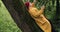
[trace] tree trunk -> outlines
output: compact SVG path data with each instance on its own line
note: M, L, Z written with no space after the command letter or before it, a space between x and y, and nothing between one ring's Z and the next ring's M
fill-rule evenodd
M33 18L31 17L23 3L22 0L2 0L9 12L12 17L17 25L22 31L23 32L42 32L42 31L35 22Z
M56 8L56 17L55 18L57 26L58 27L60 28L59 24L60 26L60 17L59 19L60 15L60 9L59 11L60 7L59 4L59 0L56 0L56 5L57 3Z

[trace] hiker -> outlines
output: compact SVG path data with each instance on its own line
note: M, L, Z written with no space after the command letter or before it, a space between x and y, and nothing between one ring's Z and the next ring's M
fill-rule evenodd
M35 3L33 2L34 3L26 2L25 4L28 9L28 11L33 19L34 19L37 25L45 32L51 32L51 28L52 30L50 22L47 20L43 13L45 8L44 4L39 11L35 6Z

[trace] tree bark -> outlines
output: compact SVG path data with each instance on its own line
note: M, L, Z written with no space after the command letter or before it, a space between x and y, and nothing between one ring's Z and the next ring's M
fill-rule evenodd
M60 9L59 4L59 0L56 0L56 12L55 19L53 19L57 22L54 23L58 24L60 22L58 22L60 19L59 18L60 14L59 7Z
M42 32L42 31L35 22L33 18L31 17L23 3L22 0L2 0L9 12L12 17L17 25L22 31L23 32Z

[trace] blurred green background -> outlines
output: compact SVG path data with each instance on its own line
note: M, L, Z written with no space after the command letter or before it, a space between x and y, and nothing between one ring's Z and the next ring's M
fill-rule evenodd
M11 17L8 11L1 0L0 1L0 32L21 32L21 31L17 26L14 21Z
M0 0L0 32L23 32L17 27L16 23L14 21L10 15L7 9L6 9L6 7L4 6L3 2ZM47 19L51 20L56 30L58 30L60 32L60 27L59 24L58 25L57 24L55 24L56 22L54 22L54 17L56 13L56 0L54 0L54 3L52 3L52 1L50 1L46 4L46 9L44 13ZM40 3L40 1L37 1L36 6L39 10L40 8L43 4ZM25 0L25 3L27 0ZM60 16L59 16L59 19L60 19ZM32 2L32 0L30 2ZM42 1L42 0L41 0ZM43 1L44 2L44 1ZM40 6L41 5L41 6ZM40 7L39 6L40 6Z

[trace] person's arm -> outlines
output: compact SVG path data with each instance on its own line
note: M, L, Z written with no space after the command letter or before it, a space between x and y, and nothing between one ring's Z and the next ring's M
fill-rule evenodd
M32 7L34 7L37 0L33 0L33 2L31 4Z
M43 5L39 11L40 11L40 15L41 14L44 12L45 6Z
M32 16L37 17L42 14L44 10L37 11L39 10L35 8L30 8L29 12Z
M34 7L29 8L29 12L32 16L37 17L43 13L44 11L44 7L43 5L39 11L38 10L38 9Z

